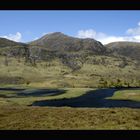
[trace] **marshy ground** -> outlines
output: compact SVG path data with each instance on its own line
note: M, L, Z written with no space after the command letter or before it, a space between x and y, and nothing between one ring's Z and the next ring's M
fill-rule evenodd
M50 89L42 88L38 89L32 88L24 88L7 87L3 88L0 88L0 129L131 129L140 129L140 89L117 89L113 88L103 89L81 88L72 88Z

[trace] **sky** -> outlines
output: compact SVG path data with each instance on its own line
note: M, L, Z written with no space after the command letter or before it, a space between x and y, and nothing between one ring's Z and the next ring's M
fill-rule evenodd
M36 11L30 10L22 10L8 11L4 10L3 12L1 9L0 14L0 37L2 37L19 42L31 42L29 41L35 40L41 37L46 34L54 32L61 32L67 35L80 38L92 38L102 42L104 44L105 44L116 41L129 41L140 42L140 10L115 10L88 10L49 10L34 10Z

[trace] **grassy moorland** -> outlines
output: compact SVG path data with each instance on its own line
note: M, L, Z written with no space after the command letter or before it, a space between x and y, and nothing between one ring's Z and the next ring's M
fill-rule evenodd
M139 75L139 71L135 69L134 65L130 60L129 65L122 69L113 65L113 60L118 66L120 62L112 58L107 58L105 59L111 63L107 67L102 65L96 64L91 65L91 57L83 66L80 70L74 72L73 73L69 67L65 66L57 59L53 60L51 63L47 62L42 62L38 63L35 67L25 64L23 59L18 60L14 58L8 58L9 63L7 67L4 63L5 61L5 57L0 57L0 83L1 87L0 94L0 129L132 129L140 129L140 110L136 108L116 107L106 108L102 107L96 108L94 106L94 96L93 98L94 93L87 93L95 90L100 86L108 86L112 85L117 81L116 77L119 77L119 84L123 84L127 81L133 85L139 86L138 80L133 80L140 76ZM107 102L113 100L122 100L126 99L138 101L139 95L138 91L131 93L127 91L118 91L109 99L104 101ZM41 107L29 106L36 102L41 102L43 101L54 101L53 102L57 101L65 103L66 107ZM52 90L55 95L50 95L50 90ZM96 59L101 59L101 57L97 55ZM44 90L42 93L42 89L46 90L44 95ZM102 77L101 85L99 82ZM78 106L75 108L72 106ZM135 78L133 79L129 77L131 77ZM127 92L129 93L127 97ZM9 89L11 88L16 90ZM81 106L85 106L84 108Z
M136 108L116 107L108 107L104 108L104 107L99 108L91 107L82 107L84 103L88 105L93 103L98 98L94 98L94 94L97 96L95 91L98 89L84 88L73 88L53 89L46 89L42 93L42 89L25 88L9 88L1 89L0 94L0 129L20 130L27 129L27 130L32 129L110 129L108 130L115 129L128 129L126 130L140 129L140 110ZM66 100L73 101L71 100L76 99L76 103L80 102L80 107L76 108L68 106L64 107L43 107L27 106L36 101L43 101L62 100L62 101ZM122 92L123 91L117 91L112 98L119 92L120 95L119 97L123 96L123 101L124 99L123 93L128 93L126 92L132 93L130 89ZM138 90L133 90L133 93L137 94L137 98L135 100L132 96L132 100L135 101L140 97ZM51 91L57 93L52 96ZM91 92L88 96L88 92ZM115 98L111 100L117 100Z
M140 84L139 78L140 76L139 69L135 69L135 63L129 60L129 65L124 67L125 68L121 68L118 66L122 63L121 60L115 58L104 56L93 56L87 58L87 62L83 64L83 66L79 70L72 72L72 70L68 67L62 64L60 60L59 59L55 59L50 62L46 61L36 62L36 66L32 66L29 64L25 64L24 59L20 58L20 61L16 58L10 57L12 58L8 58L8 66L3 63L5 63L5 59L4 57L0 57L0 85L3 86L11 84L16 86L19 84L25 86L38 87L59 88L69 87L70 88L76 87L77 88L91 88L105 86L105 87L109 87L117 85L118 79L120 84L127 87L128 86L139 86ZM105 64L92 64L94 60L99 61L103 60L107 63Z
M12 105L16 105L18 106L22 105L23 106L27 106L31 104L36 101L48 100L57 99L66 99L78 97L84 94L86 94L86 90L87 91L93 90L89 88L65 88L53 89L38 88L40 89L31 88L27 87L29 88L18 88L10 89L12 88L1 89L0 92L0 106L4 105L8 105L8 104ZM54 95L51 94L54 93Z
M81 129L95 129L110 129L108 130L115 129L122 129L131 130L140 129L140 111L139 109L119 108L107 108L95 109L97 108L92 109L86 108L87 109L77 108L73 108L63 107L59 108L51 107L53 108L45 107L32 107L4 106L5 107L0 107L0 129L21 130L23 130L28 129L26 130L32 129L36 130L37 129L46 129L44 130L51 129Z
M139 102L140 100L140 90L135 90L137 89L133 90L129 89L130 90L124 90L116 91L114 95L113 96L108 98L108 99L119 100L124 100L137 101Z
M100 42L90 39L80 39L66 36L60 33L56 33L47 35L36 41L29 44L18 43L9 41L1 38L0 41L0 130L7 129L61 129L128 129L126 130L140 129L140 90L123 90L119 88L140 87L140 69L139 48L140 44L131 43L115 43L111 44L107 47L103 46ZM119 46L123 44L124 48Z

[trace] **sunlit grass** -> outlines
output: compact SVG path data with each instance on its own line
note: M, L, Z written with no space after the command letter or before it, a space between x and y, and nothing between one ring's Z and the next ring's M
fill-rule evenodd
M25 105L29 105L33 103L34 101L47 100L56 99L71 98L78 97L84 94L86 94L87 91L94 90L90 88L62 88L58 90L63 90L66 92L64 93L59 95L51 96L31 96L19 97L15 95L15 97L9 98L2 98L0 99L4 101L4 103L5 105L5 102L9 102L10 104ZM7 97L11 95L13 95L19 92L20 94L20 91L16 92L18 91L0 91L0 95L5 95L9 94L8 95ZM28 91L36 90L37 89L29 88L29 87L25 90ZM3 105L2 102L1 105Z
M117 100L115 99L120 100L129 100L136 101L140 101L140 90L123 90L119 91L116 91L114 95L113 96L108 98L109 99L114 99Z

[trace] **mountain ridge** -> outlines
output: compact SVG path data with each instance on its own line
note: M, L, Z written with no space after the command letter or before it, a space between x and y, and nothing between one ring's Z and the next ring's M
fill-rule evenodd
M88 38L79 38L68 36L61 32L55 32L44 35L40 38L29 43L25 43L12 41L4 38L0 38L0 46L1 50L9 49L10 50L14 49L15 52L17 47L18 51L18 52L22 50L22 52L26 53L30 51L35 50L36 52L39 50L57 53L61 54L70 53L80 53L85 54L84 53L100 55L117 56L122 56L134 59L140 61L140 57L139 59L140 53L140 43L138 42L132 42L124 41L112 42L105 45L104 45L100 42L94 39Z
M0 79L5 83L11 83L16 82L21 83L34 83L38 82L43 84L43 82L46 86L63 87L96 87L105 86L113 87L116 83L120 85L119 80L123 86L138 86L140 77L140 62L139 55L140 51L139 42L135 47L134 43L121 43L125 47L120 47L120 43L113 43L106 46L99 42L93 39L82 39L70 37L66 35L56 32L58 33L46 35L39 39L39 43L43 43L40 46L37 41L27 44L0 39L4 41L0 48L0 67L1 65L0 74ZM111 46L114 45L114 47Z
M98 51L102 51L103 48L105 51L105 48L103 44L101 42L97 41L94 39L86 38L88 39L82 39L74 37L69 36L64 34L60 32L56 32L54 33L53 33L45 35L42 37L36 40L29 43L29 45L42 46L48 49L56 51L78 51L84 49L82 50Z

